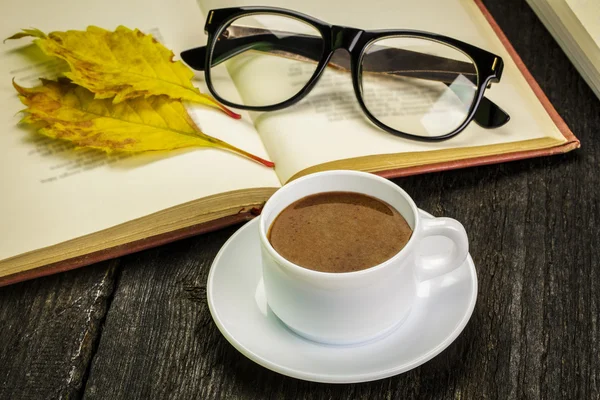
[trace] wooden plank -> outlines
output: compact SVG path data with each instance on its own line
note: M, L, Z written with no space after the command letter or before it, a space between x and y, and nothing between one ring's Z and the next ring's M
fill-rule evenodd
M96 346L101 324L112 292L114 275L117 261L96 264L88 268L25 282L0 289L0 399L13 399L70 398L79 396L86 378L87 368Z
M181 241L122 258L122 270L111 307L86 388L85 398L123 397L162 398L170 396L203 398L216 388L210 383L224 351L230 360L237 355L222 338L212 321L206 302L206 283L209 266L221 245L238 227L231 227L220 231Z

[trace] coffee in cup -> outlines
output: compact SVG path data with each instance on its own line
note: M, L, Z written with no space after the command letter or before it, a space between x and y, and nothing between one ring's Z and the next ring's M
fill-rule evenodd
M402 250L411 237L412 230L402 215L394 208L385 202L368 195L354 192L323 192L307 196L291 204L279 213L270 227L268 234L269 241L273 247L281 256L299 266L321 272L341 273L357 271L373 267L386 261Z

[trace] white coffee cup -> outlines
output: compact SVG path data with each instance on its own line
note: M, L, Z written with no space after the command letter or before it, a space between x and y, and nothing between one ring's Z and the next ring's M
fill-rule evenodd
M266 203L261 214L259 226L265 291L269 306L282 322L299 335L314 341L330 344L352 344L370 340L385 334L399 326L407 317L416 298L417 287L420 282L445 274L459 267L466 259L468 252L468 238L462 225L454 219L446 218L422 219L414 202L405 191L392 182L372 174L361 172L340 170L316 173L298 179L282 187ZM336 191L363 193L386 202L400 212L413 230L411 238L401 251L383 263L360 271L340 273L327 273L304 268L285 259L274 250L267 237L269 228L279 213L289 205L304 197L318 193ZM446 236L454 243L453 250L448 254L424 257L420 255L422 242L426 236Z

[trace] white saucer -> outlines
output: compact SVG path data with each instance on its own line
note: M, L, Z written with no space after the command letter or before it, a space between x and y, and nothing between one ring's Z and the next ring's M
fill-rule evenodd
M272 312L267 305L262 282L262 271L257 218L244 225L224 245L213 262L208 279L207 288L208 303L214 321L227 340L240 352L257 363L276 372L302 380L330 383L349 383L376 380L405 372L426 362L441 352L454 341L466 325L474 309L477 293L477 279L474 265L470 255L461 267L443 276L421 283L418 290L418 298L408 318L399 328L379 340L356 346L338 346L324 345L304 339L289 330ZM434 242L422 247L438 249L449 245L445 238L432 237L427 239ZM433 217L420 209L423 217L429 218Z

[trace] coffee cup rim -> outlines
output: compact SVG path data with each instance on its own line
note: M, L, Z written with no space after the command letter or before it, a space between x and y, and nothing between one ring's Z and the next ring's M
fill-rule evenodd
M404 198L408 203L414 215L414 222L413 233L404 247L392 257L381 263L371 267L357 271L341 272L327 272L314 270L303 267L288 260L278 253L272 246L267 237L267 229L263 215L261 213L259 224L259 235L262 244L269 253L270 256L274 257L277 263L298 274L308 277L318 277L322 279L339 279L369 275L386 268L393 264L405 254L407 253L414 244L419 225L419 220L418 209L412 198L400 187L387 179L374 174L360 171L346 170L330 170L310 174L297 179L287 184L281 188L272 196L268 199L263 208L263 213L271 201L276 201L279 194L282 190L292 190L294 185L297 185L308 179L314 179L320 176L335 175L347 175L364 177L375 180L391 188ZM368 193L356 192L369 195L383 202L383 200L378 197ZM313 193L327 193L327 190Z

